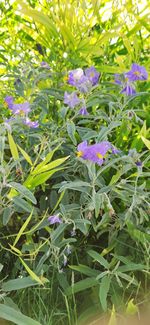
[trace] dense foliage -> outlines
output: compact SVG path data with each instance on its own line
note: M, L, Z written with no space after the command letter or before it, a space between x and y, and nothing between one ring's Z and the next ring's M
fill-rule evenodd
M150 202L149 198L150 192L150 132L149 61L148 50L149 34L148 13L149 3L127 1L125 6L121 2L95 1L35 1L27 1L4 1L0 7L2 18L0 65L1 106L0 117L0 235L1 253L0 257L1 291L0 317L19 325L80 324L91 313L103 315L111 313L109 325L115 324L115 313L139 313L138 305L149 302L150 242Z

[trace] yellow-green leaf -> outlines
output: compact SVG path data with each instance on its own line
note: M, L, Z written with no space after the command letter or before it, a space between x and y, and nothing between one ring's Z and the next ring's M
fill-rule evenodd
M150 141L145 138L146 137L141 136L141 138L144 143L149 150L150 150Z
M13 246L15 246L23 233L31 219L33 212L34 211L32 211L29 216L23 224L18 233L13 244Z
M41 165L40 169L38 165L37 167L34 171L33 170L31 174L33 175L37 175L39 174L47 171L57 167L63 163L63 162L69 158L69 156L63 158L57 159L46 165L42 166Z
M43 285L43 281L32 271L24 261L23 259L19 257L20 260L23 265L28 273L31 277L31 278L40 284Z
M116 312L115 311L114 304L111 311L111 314L108 325L117 325Z
M133 303L133 299L131 299L128 303L126 310L126 314L129 315L134 315L138 313L138 307Z
M8 245L11 247L11 251L12 250L19 255L22 255L21 251L15 247L10 244Z
M33 164L29 155L18 145L17 144L18 148L27 162L32 166Z
M8 140L11 153L14 160L19 160L19 156L17 147L11 134L9 132L8 135Z

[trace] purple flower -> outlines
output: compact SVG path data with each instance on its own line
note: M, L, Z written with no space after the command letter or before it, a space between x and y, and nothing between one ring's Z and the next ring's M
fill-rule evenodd
M83 75L80 79L76 84L77 89L81 92L84 93L88 93L86 92L90 91L91 87L92 87L92 83L91 82L87 76Z
M53 215L48 217L48 221L49 221L51 225L54 224L58 223L61 224L62 222L62 221L59 217L58 215Z
M81 115L88 115L89 114L85 106L84 106L80 108L79 113Z
M113 154L117 154L120 153L120 150L116 149L118 148L112 147L111 146L111 150Z
M98 165L102 165L104 160L104 156L106 155L107 151L111 149L112 146L111 145L108 141L103 141L100 143L99 143L92 145L87 145L87 141L83 141L85 142L80 143L77 148L78 152L77 151L77 156L82 158L82 159L91 161L97 163Z
M65 91L64 96L64 103L67 104L70 108L74 108L76 106L80 103L80 101L79 97L78 97L76 92L69 93Z
M30 106L29 102L23 102L25 103L17 104L13 104L11 108L11 109L13 113L14 114L18 115L19 114L24 115L30 112Z
M126 96L131 96L136 94L136 92L134 88L128 83L127 83L121 92L122 93L128 95Z
M125 73L125 77L129 79L129 81L145 80L147 80L148 76L148 74L144 66L141 66L135 63L133 63L132 66L131 70L129 72Z
M96 71L96 70L93 66L91 67L86 69L85 72L80 68L73 70L72 70L69 72L68 81L69 84L76 87L80 92L84 93L88 92L91 88L93 86L97 84L99 79L100 74Z
M41 62L41 67L48 69L50 69L50 67L48 63L44 61Z
M114 82L117 84L121 85L122 83L121 79L121 75L120 74L116 74L114 75L115 79Z
M78 83L82 76L84 76L84 73L82 69L81 68L77 68L79 69L72 70L69 72L68 81L69 84L73 86L77 87L77 83Z
M90 66L92 67L88 68L85 70L85 74L88 78L92 85L93 86L97 84L99 80L100 75L99 71L98 73L95 68L93 67L95 66Z
M32 121L28 118L26 118L23 123L28 126L32 128L36 128L40 126L39 125L38 121Z
M11 96L6 96L5 98L5 102L8 106L11 110L12 109L13 103L14 98Z
M142 166L142 162L141 161L137 161L135 164L137 165L135 166L141 167Z

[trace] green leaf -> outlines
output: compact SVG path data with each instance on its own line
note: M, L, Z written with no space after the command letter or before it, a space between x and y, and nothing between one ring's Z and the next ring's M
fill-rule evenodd
M51 240L53 244L54 244L59 237L63 232L67 226L68 225L61 223L63 224L61 224L52 232L51 236Z
M102 203L102 199L101 201L102 196L98 193L97 194L94 190L93 195L93 200L95 211L95 217L98 218L100 212L100 208Z
M77 282L73 285L71 287L67 288L66 293L68 295L72 295L70 294L75 293L83 291L87 289L98 285L98 281L95 280L97 279L90 277L88 278L87 278L78 282Z
M37 202L36 198L34 196L31 191L24 186L20 184L15 182L12 182L8 184L12 187L12 188L16 190L24 197L30 201L34 204L38 203Z
M141 264L137 264L130 262L132 263L130 263L127 265L120 266L117 268L117 272L124 272L133 271L146 269L146 265Z
M109 269L109 265L110 266L106 259L98 253L93 250L89 250L91 251L88 251L88 254L96 261L101 264L104 268Z
M138 284L138 283L135 279L128 275L124 273L118 272L116 270L116 274L120 277L128 282L133 284L137 286Z
M32 166L33 164L31 159L29 155L18 145L17 144L18 148L27 162Z
M73 122L72 120L71 122L67 122L67 131L70 138L75 146L77 145L77 142L75 136L76 128L74 123Z
M23 224L18 233L13 244L13 246L15 246L19 240L22 234L26 228L32 217L33 211L32 209L32 211L26 220Z
M126 310L126 314L129 315L134 315L138 313L139 311L137 306L133 303L133 299L131 299L128 303Z
M49 163L53 156L55 152L56 151L57 151L59 147L60 147L62 143L60 143L57 147L46 155L45 159L34 168L34 172L36 172L42 168L44 166ZM34 165L36 165L37 162L35 161Z
M69 157L68 155L67 157L61 158L55 160L50 163L43 166L40 167L42 168L37 168L31 172L31 175L36 175L40 173L42 173L55 168L57 167L66 161Z
M104 276L101 281L100 287L99 290L99 296L102 307L105 312L107 309L107 296L109 291L111 279L109 276Z
M69 265L69 269L70 268L73 270L77 271L90 277L96 277L98 276L100 272L97 270L91 268L85 265L79 264L79 266L73 265Z
M11 291L16 290L14 291L21 289L36 285L39 284L36 281L32 280L30 276L27 277L19 278L7 281L8 282L3 282L2 286L2 290L7 291Z
M8 134L8 140L11 153L14 160L19 160L19 156L18 152L17 147L11 134L9 132Z
M74 36L72 34L70 30L71 29L69 29L64 25L60 24L59 26L62 34L64 38L64 39L69 45L72 50L74 50L75 42Z
M38 11L34 9L31 9L22 1L17 0L16 3L20 4L21 8L21 9L17 10L19 11L25 15L31 18L37 23L38 23L44 27L45 27L46 30L49 36L50 35L52 37L58 37L58 33L56 28L55 26L48 16L49 15L45 15L42 11Z
M111 74L119 73L123 73L124 72L123 69L122 69L118 66L112 66L106 65L103 65L99 66L99 71L107 73L113 73Z
M118 170L116 174L112 176L112 178L109 184L110 186L113 185L118 181L122 174L122 171Z
M13 196L13 201L15 205L19 207L24 211L27 211L25 212L31 213L32 209L33 209L32 205L31 205L26 201L20 197L19 196L15 196L14 198Z
M16 324L17 325L41 325L40 323L31 318L26 316L20 312L13 308L5 305L4 304L0 304L0 316L1 318L12 322Z
M141 136L141 138L144 143L149 150L150 150L150 141L148 140L143 136Z
M14 212L12 208L8 207L7 206L4 210L3 215L3 225L6 225L9 221L13 213Z
M117 325L117 322L115 309L114 304L111 311L111 314L108 325Z
M61 167L62 168L57 168L44 173L40 174L36 176L29 176L24 183L27 187L31 188L31 189L36 187L46 182L52 175L58 171L63 170L61 169L65 169Z
M20 260L23 265L28 273L34 281L38 282L39 284L44 285L43 281L33 272L23 260L20 256L19 258Z

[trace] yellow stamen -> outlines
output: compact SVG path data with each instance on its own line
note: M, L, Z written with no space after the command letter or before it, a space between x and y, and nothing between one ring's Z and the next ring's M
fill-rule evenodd
M64 81L68 81L68 76L64 76L63 80L64 78Z
M78 151L77 153L77 157L82 157L83 156L83 152L82 151Z
M90 75L90 77L94 77L94 72L91 72Z
M139 71L135 71L134 74L135 75L139 76L141 73Z
M96 153L97 157L101 159L103 159L103 155L99 153Z

